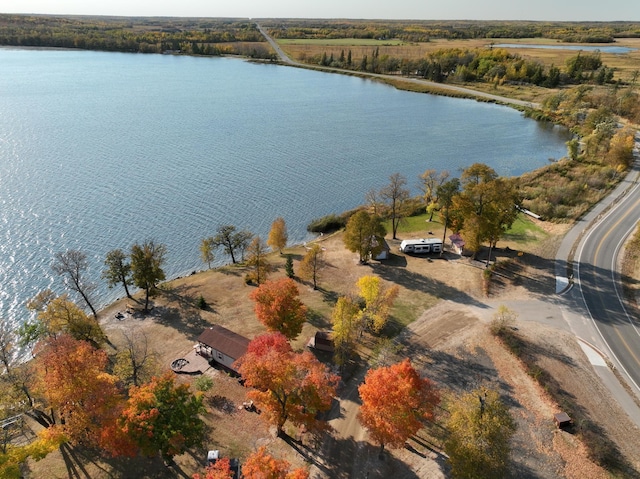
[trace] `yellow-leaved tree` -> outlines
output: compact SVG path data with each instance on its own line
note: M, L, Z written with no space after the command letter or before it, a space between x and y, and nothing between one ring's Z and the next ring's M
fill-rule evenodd
M611 139L607 156L607 160L610 165L615 168L620 166L625 169L628 168L633 160L633 150L635 142L635 138L633 130L625 128L616 132Z
M352 298L348 296L341 296L337 301L332 312L333 326L333 338L335 350L334 359L338 366L343 367L348 360L354 348L357 337L361 330L360 319L360 310L356 301Z
M281 255L282 251L286 246L288 239L288 235L285 221L282 217L278 217L272 224L270 232L267 241L268 247L269 245L273 251L278 250Z
M390 314L390 311L399 293L399 289L397 285L390 287L384 285L379 277L371 275L367 275L360 278L357 282L359 294L364 300L364 307L360 313L364 325L372 330L373 332L378 333L384 328Z
M450 415L446 425L448 436L444 446L445 451L449 457L449 462L452 468L453 477L467 479L491 479L505 476L507 469L510 450L509 442L516 429L516 425L507 407L501 400L497 391L484 388L480 388L454 399L449 406Z

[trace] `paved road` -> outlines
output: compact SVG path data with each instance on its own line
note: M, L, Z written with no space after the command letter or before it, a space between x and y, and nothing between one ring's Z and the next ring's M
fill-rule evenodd
M274 39L268 35L266 31L262 28L260 24L256 22L256 27L276 52L281 62L285 63L285 64L303 67L306 65L294 61L287 56L282 50Z
M417 78L403 77L396 75L389 75L361 72L355 72L359 75L369 77L396 81L400 80L405 82L429 86L438 89L450 90L474 97L490 100L500 103L533 108L537 108L539 105L535 103L504 97L467 88L424 80ZM274 39L270 37L257 21L256 26L260 32L276 52L281 62L287 65L329 72L347 74L353 75L354 71L316 65L311 65L294 61L282 50Z
M580 293L591 318L617 362L637 391L640 391L640 333L633 319L626 311L622 297L618 260L620 249L640 218L640 186L636 183L614 207L600 218L587 233L578 248L575 258L576 269L575 276Z
M640 160L637 156L632 169L613 193L596 206L567 233L557 254L556 263L557 291L561 293L559 302L566 322L571 331L589 347L594 368L622 406L636 424L640 425L640 411L636 401L640 396L640 335L638 326L625 310L620 287L619 258L620 249L640 218ZM620 373L631 389L632 395L620 383L611 370L599 360L598 355L607 359Z

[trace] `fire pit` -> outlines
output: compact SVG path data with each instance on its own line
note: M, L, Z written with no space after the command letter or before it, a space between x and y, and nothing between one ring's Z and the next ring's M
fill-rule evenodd
M189 364L188 360L184 358L180 358L175 360L171 363L171 368L174 372L178 372L182 370L185 366Z

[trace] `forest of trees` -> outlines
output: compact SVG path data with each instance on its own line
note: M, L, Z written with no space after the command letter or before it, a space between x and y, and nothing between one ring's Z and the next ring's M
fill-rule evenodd
M278 19L261 21L262 26L269 28L269 33L276 38L301 38L305 39L318 38L324 39L339 38L386 39L398 39L408 42L425 42L433 38L456 39L485 38L550 38L566 42L611 43L615 38L640 36L640 24L632 22L614 22L610 23L592 22L544 22L522 21L469 21L459 20L453 21L415 20L408 21L398 20L363 20Z
M177 52L198 55L211 55L234 54L257 58L272 58L272 54L263 37L256 28L255 23L247 19L231 19L149 18L23 15L0 14L0 45L74 48L94 50L149 53Z
M601 85L613 82L614 70L602 64L599 52L589 53L580 52L566 61L566 65L552 65L547 68L541 62L523 58L502 48L467 49L457 48L439 49L420 59L412 59L381 54L378 46L356 61L352 59L351 50L343 51L338 55L324 53L305 57L306 62L324 66L380 74L401 74L441 83L448 82L480 82L494 84L510 83L515 84L528 84L550 88L566 85L586 83Z

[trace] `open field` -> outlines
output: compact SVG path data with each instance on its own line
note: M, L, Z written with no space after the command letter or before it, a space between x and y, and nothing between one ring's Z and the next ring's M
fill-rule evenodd
M424 58L431 53L441 49L480 49L489 48L493 44L524 44L561 45L559 41L546 38L511 39L505 38L493 39L477 38L475 39L433 39L427 42L413 43L394 42L387 40L376 40L371 44L363 44L361 39L342 39L336 40L314 39L277 40L280 46L290 58L303 62L315 57L319 58L325 53L329 57L339 58L341 54L351 52L353 63L357 65L365 55L370 58L376 48L381 58L386 56L403 59L416 60ZM605 44L601 46L623 46L636 49L631 52L623 54L601 53L603 64L615 70L613 79L631 83L634 77L634 73L640 71L640 38L620 38L613 44ZM489 93L531 102L539 102L556 90L549 89L530 84L517 85L476 82L465 83L461 82L456 84ZM508 51L520 55L523 59L537 61L548 67L553 66L563 67L567 59L577 54L576 50L547 49L543 48L507 48ZM415 90L415 85L410 85L407 89ZM577 44L566 44L573 47Z
M337 39L282 39L277 42L281 45L306 45L329 46L396 46L407 45L404 41L395 39L387 40L370 39L366 38L359 39L345 38L339 38Z

